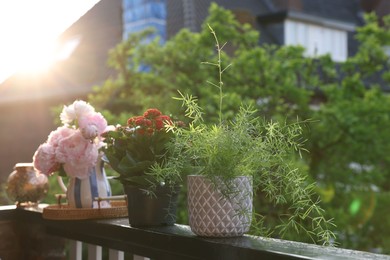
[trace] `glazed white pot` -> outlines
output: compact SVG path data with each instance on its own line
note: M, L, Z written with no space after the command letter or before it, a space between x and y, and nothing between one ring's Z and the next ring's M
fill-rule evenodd
M91 171L89 177L84 179L80 179L76 177L69 178L67 187L63 182L62 178L58 176L58 181L62 189L66 194L69 206L75 208L99 208L98 202L94 199L99 197L104 198L111 196L111 188L106 176L104 168L104 163L99 157L99 159L95 167L91 168ZM109 207L110 205L108 201L103 201L100 203L100 207Z
M231 237L240 236L249 231L252 219L252 211L253 193L252 178L245 176L236 177L229 185L233 195L229 196L223 195L224 185L220 184L216 186L208 179L200 175L191 175L187 177L188 183L188 200L189 222L192 231L198 236L213 237Z

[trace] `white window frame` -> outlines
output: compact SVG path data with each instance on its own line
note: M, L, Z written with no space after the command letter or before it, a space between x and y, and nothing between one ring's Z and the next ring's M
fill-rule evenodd
M329 54L335 62L344 62L348 56L348 38L347 31L342 29L334 28L322 25L291 19L286 19L284 22L284 41L285 45L302 45L306 50L305 54L309 57L314 57Z

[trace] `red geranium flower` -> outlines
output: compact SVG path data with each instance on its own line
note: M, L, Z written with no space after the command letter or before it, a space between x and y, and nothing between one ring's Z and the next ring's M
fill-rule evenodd
M161 115L155 118L155 126L156 130L161 130L164 126L165 123L170 124L172 124L172 121L170 117L166 115Z
M107 145L104 149L105 154L114 170L127 177L121 177L121 180L134 185L141 185L148 186L153 180L152 176L146 174L155 163L162 165L168 155L167 145L174 136L174 132L166 130L164 125L174 123L170 116L162 114L158 109L152 108L147 110L141 116L133 116L127 120L127 126L119 126L113 131L107 132L104 140Z
M149 119L153 119L161 115L162 115L161 111L157 110L159 109L152 108L147 110L146 110L143 115L144 117Z

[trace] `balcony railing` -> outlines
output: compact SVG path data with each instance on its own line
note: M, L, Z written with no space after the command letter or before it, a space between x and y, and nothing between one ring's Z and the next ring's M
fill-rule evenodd
M98 220L48 220L42 218L42 207L32 208L17 208L13 206L1 206L0 211L0 259L4 260L11 259L81 259L82 247L82 242L89 245L84 247L89 256L82 259L163 259L178 259L182 260L189 259L219 259L223 260L236 259L363 259L390 259L390 256L330 247L325 247L309 244L246 235L242 237L232 238L202 238L193 234L188 226L180 225L165 227L141 228L134 228L129 226L127 218L122 218ZM68 254L64 254L66 247Z

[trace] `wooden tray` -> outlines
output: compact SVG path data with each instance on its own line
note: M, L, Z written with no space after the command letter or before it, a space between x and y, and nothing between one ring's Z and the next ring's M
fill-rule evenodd
M128 211L126 201L111 201L111 208L72 208L67 205L50 205L44 208L42 215L44 219L59 220L77 220L96 219L115 218L128 217Z

